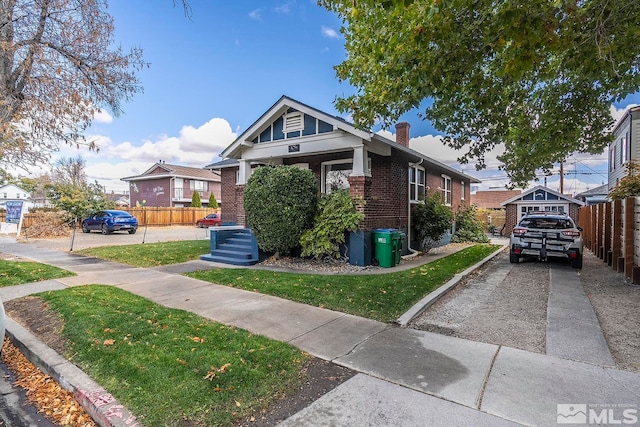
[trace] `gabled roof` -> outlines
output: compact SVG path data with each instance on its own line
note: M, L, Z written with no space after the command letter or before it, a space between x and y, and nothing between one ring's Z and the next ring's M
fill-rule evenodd
M204 169L216 170L219 169L238 166L239 162L237 159L226 159L204 166Z
M609 185L605 184L594 188L580 193L576 195L576 198L581 197L591 196L608 195L609 189L608 191L608 186Z
M469 179L471 183L480 183L481 181L474 177L465 174L441 162L426 156L421 153L375 133L363 130L348 122L340 117L329 114L284 95L264 113L246 130L219 155L225 160L204 167L212 170L236 165L231 161L240 158L242 146L249 147L253 146L252 140L277 117L282 116L291 108L333 125L334 130L340 130L356 136L365 141L375 141L389 146L407 155L410 161L440 168L455 176Z
M271 122L273 118L283 115L291 108L306 114L311 115L332 125L335 130L341 129L352 134L357 135L363 139L370 140L374 133L362 131L338 116L331 115L284 95L264 113L251 125L233 142L224 150L220 153L220 157L225 158L237 158L238 153L241 146L252 146L251 140L261 132L265 126Z
M212 181L220 181L220 175L208 169L190 167L178 165L167 164L163 162L160 162L155 164L142 174L123 178L120 180L127 181L137 181L153 179L169 178L182 178Z
M577 204L583 207L584 203L583 202L574 198L567 196L549 188L541 185L537 186L525 191L520 194L509 199L501 203L502 207L520 200L529 195L538 191L544 191L552 194L558 197L559 200L563 200L568 202Z

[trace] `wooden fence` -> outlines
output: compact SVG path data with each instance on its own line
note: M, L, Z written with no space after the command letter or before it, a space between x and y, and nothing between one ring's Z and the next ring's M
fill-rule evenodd
M640 284L640 198L630 197L629 198L580 208L579 213L579 224L583 229L583 236L585 248L589 250L601 259L609 266L616 271L624 274L635 284Z
M216 213L220 214L220 209L198 208L192 208L186 207L182 208L160 207L136 207L132 208L125 208L119 209L129 212L137 218L140 226L148 225L153 226L190 225L195 225L196 221L212 213ZM32 213L24 214L22 227L27 228L36 222L39 214L37 211ZM0 222L5 222L5 214L3 211L0 215Z

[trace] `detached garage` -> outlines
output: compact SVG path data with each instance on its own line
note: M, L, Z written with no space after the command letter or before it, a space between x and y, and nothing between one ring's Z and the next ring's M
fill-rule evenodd
M537 186L527 190L516 196L501 203L506 211L506 223L504 235L509 236L512 230L522 217L528 213L536 211L554 213L566 213L578 224L578 209L585 204L578 200L555 191L543 186Z

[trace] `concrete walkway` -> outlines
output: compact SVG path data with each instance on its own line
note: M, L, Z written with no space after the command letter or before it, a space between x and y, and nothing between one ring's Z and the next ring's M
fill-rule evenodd
M93 283L113 285L167 306L188 310L209 319L240 327L271 338L287 342L313 355L361 372L282 424L286 426L319 425L355 425L385 426L516 425L551 426L566 414L564 404L585 405L589 408L612 408L612 416L620 418L624 409L635 411L640 407L640 375L613 369L609 360L588 362L571 360L571 354L555 357L404 328L238 289L216 285L175 274L202 267L198 262L155 269L133 268L114 263L21 244L3 244L1 251L74 271L78 276L51 281L0 289L0 297L5 300L42 290ZM58 375L72 387L75 373ZM573 310L571 303L576 298L565 298L566 310ZM597 324L589 323L588 327L600 330ZM8 332L17 327L9 321ZM111 420L111 425L117 425L118 420Z

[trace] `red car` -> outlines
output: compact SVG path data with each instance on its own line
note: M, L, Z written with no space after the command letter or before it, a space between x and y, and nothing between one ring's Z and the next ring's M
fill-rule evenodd
M197 227L201 228L205 227L220 226L222 223L220 216L217 214L210 214L205 217L197 221L196 224Z

